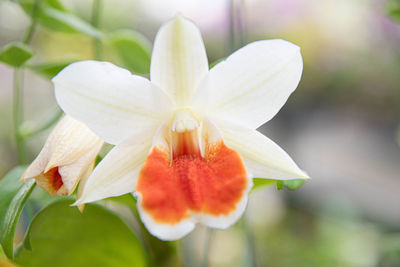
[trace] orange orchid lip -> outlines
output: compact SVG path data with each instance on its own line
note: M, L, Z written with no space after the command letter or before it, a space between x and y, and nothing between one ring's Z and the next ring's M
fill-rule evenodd
M248 185L247 171L239 154L225 145L222 139L212 144L206 144L204 157L201 156L199 145L196 141L197 130L178 133L172 131L172 159L169 149L161 149L155 146L148 156L138 178L137 191L142 196L142 207L152 218L155 222L160 223L174 225L196 213L214 216L227 216L236 210L237 205L242 198Z

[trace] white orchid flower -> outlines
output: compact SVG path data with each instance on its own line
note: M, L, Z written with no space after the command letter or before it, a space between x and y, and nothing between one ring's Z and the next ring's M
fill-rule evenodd
M84 124L68 116L64 116L57 124L50 134L43 148L37 157L26 170L22 176L22 180L35 179L37 184L45 190L51 195L71 195L80 181L82 185L85 183L80 180L85 180L90 174L93 169L95 160L104 142L98 137Z
M135 191L140 216L149 231L160 239L167 240L179 239L193 230L197 222L210 227L225 229L238 220L244 211L253 177L284 180L308 177L280 147L255 129L271 119L280 109L297 86L302 72L302 60L299 47L283 40L257 41L242 48L214 67L209 71L205 48L198 28L186 18L179 16L162 26L156 37L151 60L150 80L132 74L128 71L106 62L88 61L73 63L58 74L53 80L58 103L67 114L83 122L105 141L116 145L95 169L87 181L77 205Z

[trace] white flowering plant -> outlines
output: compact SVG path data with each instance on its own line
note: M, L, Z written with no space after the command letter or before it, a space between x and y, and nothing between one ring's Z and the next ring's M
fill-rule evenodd
M298 85L302 74L303 65L300 47L290 42L279 39L257 41L247 44L210 68L201 33L195 23L182 15L178 15L163 24L156 35L152 50L149 41L139 33L129 30L106 33L99 29L100 0L93 0L93 20L88 23L65 9L60 1L15 1L31 18L31 24L23 41L9 44L0 51L0 61L14 67L14 130L20 164L0 181L0 243L5 255L12 261L23 266L126 266L160 265L162 260L161 251L176 255L175 249L180 243L167 241L181 240L199 225L212 229L228 229L243 216L252 189L275 184L279 190L286 186L294 190L310 178L282 148L256 129L275 116ZM93 39L93 59L59 63L32 64L30 60L36 54L29 43L38 24L54 31L81 33ZM61 110L48 121L34 127L26 127L23 120L22 81L25 69L30 69L51 79L57 102ZM53 127L40 153L28 165L25 142L31 137ZM23 239L18 239L15 235L21 212L30 205L38 206L25 219L29 226ZM120 56L120 62L104 62L103 53L105 42ZM129 221L114 205L128 206L132 217ZM104 144L112 149L104 154Z

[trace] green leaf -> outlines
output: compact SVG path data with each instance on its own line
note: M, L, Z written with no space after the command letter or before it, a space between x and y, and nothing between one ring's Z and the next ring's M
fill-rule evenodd
M265 187L270 186L276 184L278 190L282 190L285 186L291 190L295 190L302 186L306 181L305 179L301 179L283 180L266 179L260 178L253 178L253 186L252 191Z
M36 0L13 0L18 3L29 16L34 16L37 21L46 27L52 30L61 32L70 33L82 33L90 36L96 38L102 38L102 33L99 31L89 23L75 15L67 11L64 7L59 0L46 0L38 1ZM37 1L36 5L35 1Z
M52 197L46 192L43 189L39 188L33 192L26 203L17 202L21 200L21 192L27 192L22 188L25 186L29 187L33 180L27 183L19 182L20 178L25 170L26 166L18 166L10 171L0 182L0 243L5 247L4 249L8 257L12 258L12 242L16 224L18 221L19 216L18 209L19 213L27 202L37 207L41 208L61 198L66 198L64 197Z
M26 238L30 240L32 250L22 249L16 259L17 264L28 267L31 266L55 266L59 267L70 266L78 267L82 266L94 266L98 267L105 266L147 266L147 256L137 237L119 217L105 208L101 206L93 204L87 204L83 213L80 213L77 208L69 205L73 202L64 200L53 203L41 211L34 219L28 231Z
M71 60L69 61L45 63L44 63L33 65L28 66L30 69L37 73L42 75L47 78L51 79L52 78L56 75L64 68L70 64L76 61L77 60Z
M386 9L389 16L390 17L398 23L400 23L400 1L398 0L389 0L387 3Z
M114 197L110 197L105 200L109 201L113 201L122 204L127 205L131 208L134 209L136 205L136 201L132 194L128 193L123 195Z
M66 10L60 1L61 0L43 0L41 1L45 3L49 6L62 11L66 11Z
M110 45L122 61L127 68L131 71L138 74L148 74L150 70L151 52L151 44L145 37L138 33L134 31L130 30L120 30L115 32L114 32L107 36L107 40Z
M40 7L38 17L40 23L52 30L61 32L72 33L82 33L101 40L103 34L87 22L78 17L74 15L60 10L52 7L47 6L45 7Z
M61 0L11 0L14 2L20 5L25 12L29 15L32 15L33 13L33 7L36 5L34 4L52 7L62 11L66 11L66 10L60 1Z
M273 185L276 184L276 180L270 179L257 178L253 178L253 186L252 191L265 187L268 187Z
M0 52L0 61L10 65L14 67L20 67L24 65L33 55L34 54L30 47L24 44L19 42L14 42L16 43L11 43L3 47L3 48Z
M10 261L8 259L4 253L4 250L3 252L1 245L0 248L0 266L5 267L15 267L15 265Z
M0 226L0 242L3 247L4 251L8 258L13 259L14 257L14 237L15 231L20 215L25 204L29 196L34 188L36 184L34 180L26 181L13 198L9 205L7 210L4 216L4 220L2 222Z
M295 190L302 186L307 180L305 179L294 179L290 180L278 180L277 183L277 188L278 190L282 190L285 186L291 190Z
M1 225L5 214L13 198L21 187L23 186L23 183L19 183L19 180L21 177L26 168L26 167L22 166L18 166L13 169L6 174L0 181L0 225Z
M151 266L164 266L167 261L170 264L167 266L174 266L178 265L179 261L179 256L177 252L177 242L165 242L160 240L149 233L140 219L136 206L136 201L132 194L126 194L116 197L106 198L107 201L113 201L125 205L130 208L138 222L141 232L142 240L147 246L151 252L149 256L151 264Z

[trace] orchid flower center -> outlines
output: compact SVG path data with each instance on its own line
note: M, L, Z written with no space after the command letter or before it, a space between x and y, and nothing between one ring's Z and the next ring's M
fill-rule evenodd
M176 159L183 156L195 156L200 157L201 155L199 134L199 130L200 124L194 117L191 111L187 109L183 109L176 112L170 128L171 134L170 148L172 153L172 160Z
M200 120L196 118L190 109L181 109L176 111L170 123L161 127L153 140L153 147L146 159L143 167L139 174L136 190L141 198L141 206L151 217L154 221L166 224L174 225L196 214L202 213L208 216L227 216L235 211L244 193L249 186L247 171L239 154L235 151L226 146L218 129L207 119Z

